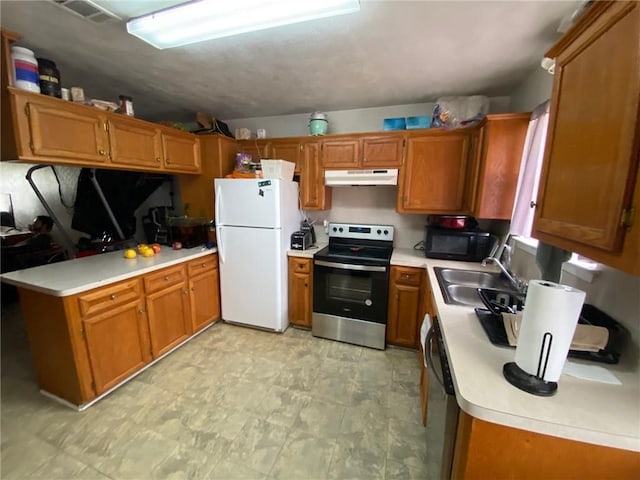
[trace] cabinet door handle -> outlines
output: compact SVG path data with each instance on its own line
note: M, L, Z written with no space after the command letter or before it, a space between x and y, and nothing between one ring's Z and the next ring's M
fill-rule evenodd
M165 276L164 279L165 281L169 281L169 276Z
M144 308L140 308L142 309L139 309L139 313L142 314L146 313L146 310Z
M207 264L206 263L202 263L201 267L202 265L202 268L205 268Z
M184 296L185 295L188 293L188 289L184 289L183 292Z
M538 204L534 201L531 201L530 204L530 208L535 208L537 205Z
M167 158L166 161L167 164L170 164L171 162L169 158Z
M306 283L305 282L304 287L308 287L308 284Z
M98 153L100 154L98 155L104 156L106 155L106 151L101 149Z
M155 161L159 163L161 162L161 158L160 157L156 157L155 160Z
M111 300L115 300L116 299L116 295L114 294L113 294L110 296Z

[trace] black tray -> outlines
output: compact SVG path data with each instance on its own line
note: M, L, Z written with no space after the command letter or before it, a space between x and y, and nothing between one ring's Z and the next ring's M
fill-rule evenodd
M610 364L616 364L619 360L619 352L623 344L629 336L628 332L623 326L603 312L589 304L584 304L578 322L580 324L599 326L606 327L609 331L609 339L605 348L597 352L587 352L583 351L569 350L568 357ZM509 345L503 321L501 316L495 314L488 309L476 308L475 311L480 322L491 343L500 346L515 348Z

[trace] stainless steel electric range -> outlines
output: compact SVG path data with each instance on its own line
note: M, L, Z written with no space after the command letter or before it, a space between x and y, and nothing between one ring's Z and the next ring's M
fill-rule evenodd
M378 349L384 349L386 333L389 273L393 244L394 227L389 225L373 225L329 223L329 244L314 255L314 282L312 328L312 335Z

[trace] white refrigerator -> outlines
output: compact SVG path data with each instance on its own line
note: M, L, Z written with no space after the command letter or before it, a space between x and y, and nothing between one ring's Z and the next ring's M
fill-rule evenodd
M301 215L298 208L298 182L273 179L214 179L216 232L219 263L222 317L224 321L282 332L288 327L288 282L287 252L289 248L291 234L300 228Z

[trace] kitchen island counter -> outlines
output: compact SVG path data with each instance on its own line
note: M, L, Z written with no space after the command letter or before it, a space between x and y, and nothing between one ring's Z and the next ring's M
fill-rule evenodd
M209 249L201 247L190 249L173 250L169 247L164 247L159 253L150 257L139 255L132 259L124 259L122 250L91 256L5 273L0 276L3 282L57 297L63 297L79 293L112 283L130 278L217 252L217 248Z
M637 362L637 352L622 352L620 364L610 365L571 359L572 362L603 367L610 371L621 381L623 385L614 385L584 380L563 374L559 380L557 393L551 397L540 397L526 393L508 383L502 373L503 364L514 361L515 349L496 346L490 343L476 316L473 308L445 304L433 267L447 267L471 270L495 270L491 267L482 267L479 263L446 261L425 258L423 252L409 249L395 249L390 264L425 268L433 292L434 308L437 313L455 385L457 402L462 410L477 419L505 426L571 440L632 451L640 451L640 378Z
M42 393L79 410L85 409L206 329L220 318L218 259L215 249L200 248L177 250L166 248L151 257L124 258L122 250L3 274L2 281L18 286L21 308L38 382Z

